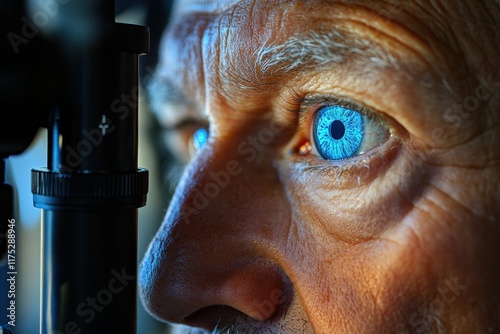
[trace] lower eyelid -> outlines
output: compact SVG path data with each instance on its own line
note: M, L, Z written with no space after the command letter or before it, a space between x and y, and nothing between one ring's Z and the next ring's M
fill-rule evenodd
M348 160L334 161L330 161L318 158L311 155L305 156L299 156L294 154L291 162L297 170L305 176L318 176L324 179L328 182L328 186L333 186L339 189L347 189L364 186L370 183L376 178L384 174L390 167L396 159L402 147L401 142L396 137L391 137L387 142L372 150L363 155Z

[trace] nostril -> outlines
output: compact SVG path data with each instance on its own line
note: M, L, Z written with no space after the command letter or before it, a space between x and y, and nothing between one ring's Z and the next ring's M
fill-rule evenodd
M229 304L212 305L200 308L183 319L182 323L189 326L201 328L221 334L223 330L235 328L258 328L265 323L269 323L285 317L287 311L293 298L293 292L288 282L283 282L283 287L270 290L266 289L267 293L265 298L259 298L254 294L252 298L253 302L249 302L250 294L243 293L228 300L233 301L237 300L241 302L234 304ZM259 291L251 290L247 291L256 293ZM245 299L243 304L240 298Z
M205 307L196 311L185 318L183 323L189 326L201 328L211 331L219 330L230 327L236 323L246 320L249 316L229 306L223 305L214 305L212 306Z

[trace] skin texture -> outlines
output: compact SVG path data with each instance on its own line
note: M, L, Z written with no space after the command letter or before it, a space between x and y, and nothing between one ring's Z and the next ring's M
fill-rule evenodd
M160 122L170 131L172 150L187 164L163 223L141 265L140 287L143 303L159 319L204 329L254 333L500 333L500 228L500 61L500 3L493 1L285 1L213 1L180 1L162 43L161 59L156 76L179 91L156 107ZM315 112L323 105L346 101L368 112L392 137L360 156L338 162L322 160L311 150L311 125ZM318 61L306 55L295 68L287 58L269 70L258 60L264 47L284 45L292 38L305 39L334 32L345 45L343 59ZM211 135L205 147L189 156L189 137L196 128L207 125Z

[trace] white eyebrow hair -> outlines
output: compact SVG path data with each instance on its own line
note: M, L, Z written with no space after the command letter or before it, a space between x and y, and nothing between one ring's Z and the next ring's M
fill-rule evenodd
M275 83L283 76L299 70L319 70L332 65L341 65L350 61L358 61L368 70L375 68L399 67L395 58L390 52L372 41L360 38L353 34L346 34L336 31L331 31L324 33L313 32L309 34L292 36L283 43L277 45L265 43L250 56L244 57L240 63L234 63L220 70L220 77L231 86L246 90L262 91L270 88L270 84Z
M280 71L289 72L303 66L321 66L329 64L343 64L346 60L346 56L355 54L367 56L367 50L375 46L365 39L347 39L346 36L336 31L331 31L324 34L312 33L306 36L293 36L282 44L278 45L264 45L257 51L256 66L260 67L262 72L266 72L273 67L278 67ZM375 48L376 54L371 55L370 60L375 63L381 66L388 66L387 55L379 48Z

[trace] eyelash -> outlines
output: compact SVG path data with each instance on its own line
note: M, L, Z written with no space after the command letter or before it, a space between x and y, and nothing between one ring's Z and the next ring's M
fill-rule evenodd
M322 94L316 94L309 96L302 95L293 90L291 96L284 98L284 103L283 108L289 113L299 115L298 124L300 126L307 122L307 120L311 120L314 115L321 107L329 105L336 105L354 110L376 121L381 125L387 126L387 122L376 112L365 106L348 98L340 98L335 96Z

